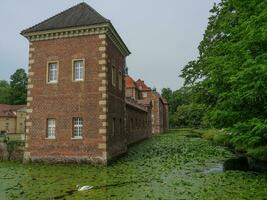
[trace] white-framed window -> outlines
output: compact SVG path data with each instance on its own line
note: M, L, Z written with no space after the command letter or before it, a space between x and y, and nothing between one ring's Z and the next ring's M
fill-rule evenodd
M58 77L58 62L52 62L48 63L48 71L47 76L48 74L47 81L49 83L56 83L58 80L57 81Z
M116 86L116 70L115 66L112 66L112 85L115 86Z
M54 119L47 119L47 138L50 139L55 139L56 129L56 120Z
M123 72L119 71L119 77L118 75L119 81L119 89L122 90L122 73Z
M147 98L147 92L143 92L143 98Z
M82 138L83 128L83 119L78 117L74 117L76 118L73 118L73 138Z
M84 79L84 60L74 60L73 63L73 80L76 81L83 81Z

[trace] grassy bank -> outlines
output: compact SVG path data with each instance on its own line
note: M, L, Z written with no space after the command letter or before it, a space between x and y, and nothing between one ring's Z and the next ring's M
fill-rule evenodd
M253 144L253 138L252 138L250 143L242 141L246 139L245 138L241 136L237 136L233 133L226 130L208 129L187 129L205 139L212 141L216 144L218 145L222 145L228 147L232 149L236 152L239 153L243 153L258 160L265 161L267 162L267 146L265 145L257 145Z

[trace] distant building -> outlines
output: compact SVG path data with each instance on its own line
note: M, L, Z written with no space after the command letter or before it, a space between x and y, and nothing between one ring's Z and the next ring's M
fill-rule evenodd
M126 98L125 93L125 83L124 79L126 68L126 57L130 52L110 21L102 16L87 4L81 3L30 28L25 30L20 33L29 40L29 70L27 106L26 139L26 149L24 157L25 161L66 162L86 162L106 164L115 157L126 152L128 145L151 136L152 132L152 100L142 98Z
M0 131L1 133L14 134L14 133L25 134L25 130L26 128L25 124L26 120L26 105L14 105L0 104Z
M144 100L151 101L152 105L151 116L152 123L151 125L153 134L161 133L169 129L168 124L169 124L168 119L168 102L164 98L160 96L160 94L154 91L149 87L147 86L143 80L140 80L134 81L134 79L128 75L125 76L126 88L126 97L128 97L132 98L136 100Z

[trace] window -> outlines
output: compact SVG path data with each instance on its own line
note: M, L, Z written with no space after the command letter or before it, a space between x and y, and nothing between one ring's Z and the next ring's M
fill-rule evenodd
M47 78L48 83L56 83L58 78L58 63L56 62L50 62L52 63L48 63L48 80Z
M73 80L76 81L80 81L84 80L84 60L74 60L73 63Z
M122 119L120 119L119 124L119 134L122 134L123 132Z
M116 126L116 122L115 118L113 118L112 123L112 136L115 136Z
M116 86L116 71L115 66L112 66L112 85L115 86Z
M122 90L122 73L123 72L119 71L119 78L118 76L119 80L119 89Z
M133 119L131 119L130 126L130 127L131 132L134 128L134 123Z
M47 138L52 139L56 138L55 137L56 123L55 119L48 119L47 122Z
M143 94L143 98L147 98L147 92L144 92Z
M73 118L73 138L82 138L83 124L83 119L81 118L75 117L77 118Z

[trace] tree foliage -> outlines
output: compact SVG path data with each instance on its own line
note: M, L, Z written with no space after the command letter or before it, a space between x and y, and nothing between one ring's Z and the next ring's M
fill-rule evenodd
M18 69L10 78L10 83L4 80L0 81L0 103L5 104L17 105L20 104L26 104L27 92L27 74L26 74L24 69Z
M8 104L9 102L10 90L10 86L8 82L3 80L0 80L0 103L3 104Z
M199 57L195 60L190 62L183 68L181 76L184 80L184 86L190 94L189 99L184 95L186 108L193 104L205 105L203 116L200 120L202 124L209 127L222 128L226 128L232 132L231 139L232 144L254 149L256 146L267 145L266 141L267 111L267 0L223 0L218 4L214 4L206 31L204 37L199 46ZM176 116L170 116L172 122L185 116L178 116L178 112L175 111ZM176 103L181 102L180 100L176 99ZM171 107L175 104L171 102ZM169 98L174 100L174 97Z
M11 78L10 85L11 91L10 100L11 104L24 104L26 103L27 91L27 74L26 74L24 69L18 69L12 76L11 74L10 80Z

